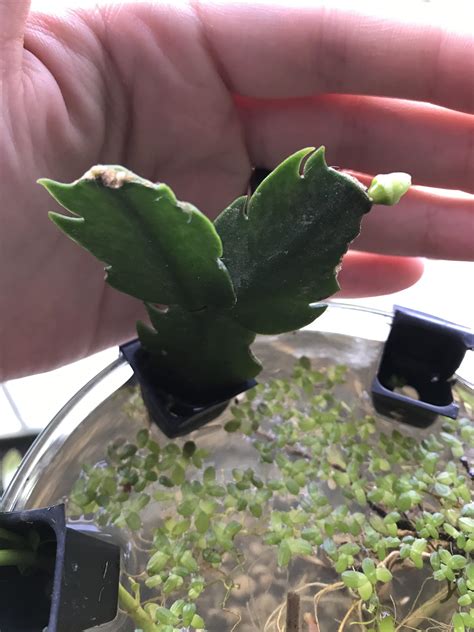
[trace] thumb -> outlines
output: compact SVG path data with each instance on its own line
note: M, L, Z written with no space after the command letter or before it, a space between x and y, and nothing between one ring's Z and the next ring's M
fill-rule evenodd
M26 20L29 12L31 0L0 0L0 69L2 72L9 72L17 70L20 66L22 61L23 47L23 42Z

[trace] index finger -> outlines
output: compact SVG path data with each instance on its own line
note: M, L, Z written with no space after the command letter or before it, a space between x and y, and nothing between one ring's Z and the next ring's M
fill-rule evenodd
M210 50L228 87L235 93L256 98L280 98L299 97L322 93L338 93L383 96L429 102L468 113L474 111L474 38L470 30L474 21L473 4L424 3L415 1L391 3L360 0L356 3L346 0L297 0L293 2L278 0L241 1L225 3L194 2Z

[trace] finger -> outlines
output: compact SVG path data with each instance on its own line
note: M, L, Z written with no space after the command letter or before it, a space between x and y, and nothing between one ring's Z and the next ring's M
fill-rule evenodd
M456 10L446 11L444 3L410 3L405 9L402 3L376 3L370 0L360 0L356 3L349 0L297 0L291 3L274 0L255 0L227 3L200 2L198 12L206 40L230 89L238 94L261 98L285 98L324 93L342 93L392 97L430 102L461 111L472 112L474 108L472 81L474 74L474 40L471 33L473 13L471 3L456 5Z
M26 20L30 6L30 0L0 0L0 69L4 72L10 72L19 68L21 64L23 51L23 39Z
M395 207L374 206L370 213L363 219L361 235L353 242L353 247L361 250L400 256L419 256L438 259L474 261L474 196L460 193L413 187ZM354 174L367 185L370 178L359 174Z
M350 251L344 258L342 268L338 279L341 290L335 297L340 298L352 298L374 296L394 293L409 287L418 281L423 273L423 261L416 258L407 258L370 254L372 253Z
M324 95L294 100L263 100L235 98L236 104L241 116L252 161L256 165L269 168L300 147L311 145L326 145L328 163L367 173L402 171L410 173L415 184L474 191L474 116L426 104L392 99L335 95Z

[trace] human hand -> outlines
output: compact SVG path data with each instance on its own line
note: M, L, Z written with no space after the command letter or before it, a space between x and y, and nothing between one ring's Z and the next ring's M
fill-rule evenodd
M461 11L439 14L436 5L411 2L401 16L400 2L396 7L360 2L355 12L348 2L220 2L128 2L103 4L58 15L29 12L29 0L0 0L0 65L2 81L0 181L3 219L0 237L0 379L46 369L133 336L135 318L142 316L140 304L104 285L102 267L58 232L46 217L52 201L35 182L41 176L69 183L96 163L121 163L144 177L169 183L179 198L190 201L212 217L246 189L252 166L272 168L298 147L326 144L328 163L368 174L393 170L411 172L415 184L473 192L474 49L469 16ZM374 208L364 222L363 233L354 246L369 252L347 254L339 281L347 296L387 293L410 285L421 275L422 263L407 256L473 259L474 199L415 189L394 209Z

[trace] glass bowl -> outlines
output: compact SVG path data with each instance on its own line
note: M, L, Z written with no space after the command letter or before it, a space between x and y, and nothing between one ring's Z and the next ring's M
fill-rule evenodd
M123 357L119 357L77 393L50 423L30 449L1 501L1 511L14 511L51 505L63 501L67 503L84 465L104 467L108 446L115 442L134 442L138 431L148 425L146 412L141 405L132 370ZM396 427L417 441L439 430L443 422L440 418L426 431L375 415L369 394L372 380L376 372L384 342L390 330L392 315L332 303L324 315L305 329L285 335L258 337L252 349L262 361L264 369L258 379L260 383L289 378L298 357L307 356L316 370L335 365L348 366L347 381L335 387L336 400L345 402L362 418L368 415L376 417L377 432L389 433ZM333 582L338 576L316 558L312 561L304 560L284 570L277 568L275 550L251 537L244 544L253 562L233 571L233 582L239 587L228 596L224 582L216 581L207 592L201 608L208 616L206 629L211 632L264 630L270 632L282 629L283 604L287 590L301 590L301 585ZM230 481L235 468L252 467L257 476L266 476L273 466L259 463L253 443L246 435L229 435L222 427L233 417L230 406L218 419L184 438L173 441L181 449L185 442L191 440L210 454L220 482ZM106 527L106 531L122 545L124 571L130 576L142 574L146 561L143 551L159 516L174 514L173 502L153 502L143 512L143 529L139 534L127 525ZM334 598L326 608L321 623L321 632L336 630L334 621L344 616L344 599ZM100 627L105 632L131 632L138 627L121 611L114 622ZM69 505L70 521L85 530L95 528L89 515L77 515L77 510ZM154 426L150 430L154 440L162 446L172 443ZM398 589L400 603L413 588L408 584ZM325 494L339 493L328 488L325 481Z

